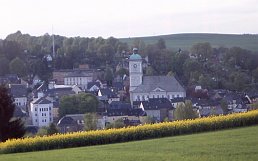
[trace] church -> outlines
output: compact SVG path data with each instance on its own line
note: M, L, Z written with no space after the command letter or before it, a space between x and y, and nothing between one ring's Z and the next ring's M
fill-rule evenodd
M186 92L182 85L178 82L174 76L143 76L142 62L142 58L138 53L137 47L133 49L133 53L129 58L129 65L130 87L129 89L130 93L130 98L131 104L135 101L146 101L150 99L148 98L167 98L170 100L174 98L181 97L186 97Z

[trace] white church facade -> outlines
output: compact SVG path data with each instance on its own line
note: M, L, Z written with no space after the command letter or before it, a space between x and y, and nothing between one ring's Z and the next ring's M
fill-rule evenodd
M186 97L186 92L182 85L178 82L174 76L143 76L142 61L142 57L138 54L137 53L137 49L134 48L133 53L130 57L129 60L129 64L130 86L130 99L131 103L134 101L146 101L150 98L168 98L169 100L178 97Z

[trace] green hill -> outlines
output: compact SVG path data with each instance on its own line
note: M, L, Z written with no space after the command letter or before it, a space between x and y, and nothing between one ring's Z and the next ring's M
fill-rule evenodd
M226 34L216 34L196 33L192 33L188 34L187 33L183 34L177 34L167 35L155 36L147 37L127 38L123 38L119 39L123 42L127 42L130 46L134 40L134 39L138 39L142 40L147 44L153 44L157 42L160 38L163 38L166 42L167 48L173 49L176 50L180 48L185 50L190 49L193 44L201 42L208 42L214 47L221 47L219 46L228 47L233 47L235 46L254 51L258 51L258 35L242 34L244 35Z
M258 126L253 126L251 127L239 128L235 129L189 135L170 137L165 138L131 142L97 146L76 148L57 150L10 154L0 154L0 161L35 161L33 160L42 161L81 161L87 160L96 161L139 161L158 161L156 160L165 161L175 160L194 161L218 161L216 160L225 161L233 160L236 161L244 161L242 160L251 161L258 161Z

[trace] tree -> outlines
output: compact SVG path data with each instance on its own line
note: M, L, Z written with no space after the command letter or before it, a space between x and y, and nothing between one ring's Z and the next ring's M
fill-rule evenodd
M12 73L16 74L20 77L26 76L26 67L24 61L17 57L11 61L9 65L10 71Z
M157 47L160 49L166 49L166 41L165 43L164 39L160 38L157 43Z
M107 125L106 127L107 129L114 128L120 128L125 127L124 121L121 117L120 119L118 119L112 123Z
M58 133L58 130L55 124L53 123L51 123L47 129L47 135L52 135Z
M8 90L6 87L2 86L0 86L0 142L3 142L7 140L8 139L15 138L19 138L24 136L25 132L24 124L20 118L13 118L13 114L15 109L15 105L13 100L11 96L8 94Z
M178 104L174 113L174 116L175 120L193 119L198 117L197 113L193 110L192 103L191 101L187 100L186 99L185 103L182 103Z
M5 57L1 57L0 60L0 76L2 76L8 73L9 73L9 60Z
M206 61L211 57L212 53L212 49L211 45L207 42L203 43L198 43L192 46L191 50L192 54L193 54L197 57L199 61L205 62Z
M107 83L108 86L111 86L112 84L113 79L114 77L113 72L111 68L107 68L104 75L104 78Z
M148 116L144 117L144 119L142 120L142 124L150 124L155 123L155 121L154 117Z
M86 113L84 117L84 128L86 131L93 130L97 130L97 121L98 123L97 114L95 113Z
M223 114L228 114L228 105L226 101L227 100L222 99L224 100L221 100L220 105L223 111Z
M87 113L96 112L99 102L97 98L93 95L88 93L80 93L80 94L69 96L65 96L61 98L60 102L59 113L60 117L62 117L67 114L82 114Z

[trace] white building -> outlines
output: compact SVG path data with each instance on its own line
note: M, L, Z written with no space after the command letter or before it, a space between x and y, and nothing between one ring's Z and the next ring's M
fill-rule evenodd
M35 100L30 103L30 113L32 120L32 124L35 126L41 127L44 126L49 126L49 124L53 122L53 103L45 98L46 97L39 97L39 98Z
M182 85L177 81L175 77L171 76L143 76L142 63L142 57L138 54L137 53L137 49L134 49L133 53L130 57L129 60L129 64L130 86L130 97L131 103L134 101L145 101L150 99L148 98L168 98L169 100L173 98L182 97L186 97L186 92Z
M64 78L64 84L67 85L76 85L81 88L83 89L87 89L87 87L88 83L93 81L93 75L91 74L76 72L71 73L67 74Z

